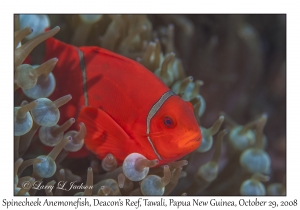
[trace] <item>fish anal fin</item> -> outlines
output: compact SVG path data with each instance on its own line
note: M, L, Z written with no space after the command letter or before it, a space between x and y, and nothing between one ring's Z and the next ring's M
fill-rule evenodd
M123 161L126 156L129 145L130 140L131 140L129 136L117 122L109 116L106 112L99 108L87 106L89 107L83 107L79 114L78 122L84 122L87 129L87 133L85 139L85 143L86 147L97 155L101 160L109 153L113 154L119 163Z

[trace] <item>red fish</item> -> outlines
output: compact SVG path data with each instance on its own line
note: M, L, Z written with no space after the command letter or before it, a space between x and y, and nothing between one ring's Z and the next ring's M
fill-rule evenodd
M126 156L134 152L140 153L149 159L159 159L159 165L179 159L199 147L202 139L201 132L194 115L193 107L190 102L184 101L170 90L157 76L135 61L101 48L95 47L75 47L52 38L46 40L46 53L44 62L56 56L59 60L53 71L56 79L56 89L49 98L53 100L68 94L72 94L72 100L60 108L61 117L59 123L63 123L70 118L77 117L77 122L84 122L87 129L85 140L85 146L102 160L109 153L113 154L121 165Z

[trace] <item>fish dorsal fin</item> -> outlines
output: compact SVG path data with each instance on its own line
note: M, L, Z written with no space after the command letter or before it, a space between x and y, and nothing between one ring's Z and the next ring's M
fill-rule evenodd
M99 108L93 107L88 106L83 108L79 113L78 122L84 122L87 129L87 133L85 139L85 144L88 149L92 151L96 154L102 159L109 153L113 154L120 164L126 156L128 149L130 140L131 140L129 136L119 124L113 119L103 110Z

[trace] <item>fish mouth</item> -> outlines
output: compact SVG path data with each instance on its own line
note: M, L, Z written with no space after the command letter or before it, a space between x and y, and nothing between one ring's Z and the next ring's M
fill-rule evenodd
M194 139L191 140L185 143L185 145L196 142L200 142L201 138L200 135L198 138Z
M189 138L189 140L185 141L184 140L181 144L180 141L178 146L181 148L190 147L196 147L200 146L201 140L201 136L197 135L197 137L193 138Z

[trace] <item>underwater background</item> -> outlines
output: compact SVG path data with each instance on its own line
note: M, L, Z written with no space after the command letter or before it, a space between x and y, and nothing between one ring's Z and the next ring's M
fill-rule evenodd
M185 161L169 164L169 172L162 168L150 168L149 174L163 177L166 185L148 193L141 189L139 181L133 181L128 177L121 174L125 172L112 161L113 156L102 162L93 153L84 158L67 158L64 148L55 161L56 167L52 176L48 177L36 173L41 162L37 162L36 157L48 154L38 136L39 126L30 128L31 134L24 138L25 134L15 136L15 161L16 194L27 194L20 187L23 180L41 180L45 185L64 180L93 185L93 192L87 191L85 195L157 195L180 195L184 194L193 195L285 195L286 171L286 15L276 14L258 15L131 15L124 15L62 15L32 16L30 20L15 14L15 32L24 29L23 23L35 23L42 33L57 26L61 29L54 37L64 42L77 46L99 46L138 61L158 76L177 94L183 93L182 98L192 103L203 134L202 147L182 159L188 161L187 166ZM16 73L20 64L15 66L15 83L22 88L16 88L14 96L14 106L18 108L25 99L30 104L34 99L25 95L20 81L22 77ZM46 47L40 43L31 52L32 64L40 65ZM81 194L83 190L53 192L54 195L68 195ZM49 195L52 193L42 190L29 190L30 195ZM36 38L22 38L22 45ZM18 173L20 166L23 171ZM32 161L24 165L27 160Z

